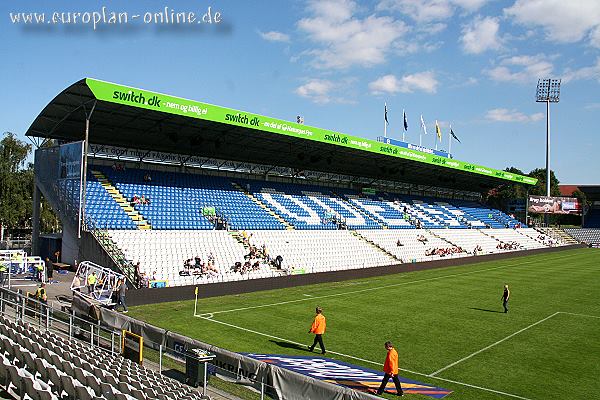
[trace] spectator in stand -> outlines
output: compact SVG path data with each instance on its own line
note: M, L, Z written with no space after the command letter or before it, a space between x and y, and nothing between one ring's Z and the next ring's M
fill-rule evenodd
M152 180L152 179L149 173L146 173L143 178L144 182L151 182Z
M240 261L236 262L232 268L231 268L234 273L240 272L242 267L242 265Z
M209 275L214 276L219 275L219 271L214 264L214 261L209 261L206 266L206 270Z
M140 200L139 196L137 194L133 194L135 195L133 196L131 202L135 205L139 204Z
M326 319L322 312L323 311L321 307L317 306L316 309L316 314L313 321L311 327L308 332L316 334L312 346L308 346L309 351L312 352L317 344L318 343L321 349L321 354L325 354L326 352L325 346L323 342L322 336L325 332L326 328Z
M140 262L137 262L134 268L135 268L135 274L136 282L139 286L141 282L141 269Z
M396 245L399 247L404 246L398 238Z
M279 270L283 269L282 268L283 257L280 255L278 255L275 259L275 267Z
M149 281L148 277L147 277L145 272L142 272L141 275L141 287L149 287Z

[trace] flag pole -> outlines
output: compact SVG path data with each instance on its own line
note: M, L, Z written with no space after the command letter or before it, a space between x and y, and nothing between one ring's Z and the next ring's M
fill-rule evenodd
M422 147L422 137L423 131L425 128L425 127L424 123L423 118L421 113L421 127L422 129L420 131L419 146Z
M451 134L447 135L449 136L449 143L448 154L451 155L451 150L452 136ZM452 129L450 124L450 132L452 132Z
M198 287L196 287L195 290L195 296L194 313L194 317L196 316L197 308L198 292Z
M435 150L438 150L438 122L436 119L436 126L434 138L435 144Z

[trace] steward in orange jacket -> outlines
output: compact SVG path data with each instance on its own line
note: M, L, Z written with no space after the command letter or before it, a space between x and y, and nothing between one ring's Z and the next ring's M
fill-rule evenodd
M308 346L308 350L312 352L317 344L318 343L321 349L321 354L325 354L326 352L325 346L323 342L322 336L325 332L326 328L326 319L324 315L322 315L322 307L316 307L316 314L314 320L310 329L309 328L309 333L315 333L315 338L313 344Z
M384 376L381 384L377 392L378 395L382 395L384 391L390 378L391 377L395 385L398 396L403 396L403 392L398 376L398 353L394 348L392 343L389 341L385 343L385 347L388 352L385 360L383 368L384 372Z

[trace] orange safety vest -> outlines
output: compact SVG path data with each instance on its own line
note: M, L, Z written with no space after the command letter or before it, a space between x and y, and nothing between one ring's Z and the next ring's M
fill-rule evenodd
M386 358L383 369L385 373L389 374L394 375L398 374L398 355L397 351L393 348L391 348L388 352Z
M47 296L46 291L44 288L38 288L36 291L36 297L38 300L45 301L47 300Z
M314 319L313 323L311 327L310 332L316 334L323 334L325 333L326 325L326 321L325 317L321 314L317 314Z

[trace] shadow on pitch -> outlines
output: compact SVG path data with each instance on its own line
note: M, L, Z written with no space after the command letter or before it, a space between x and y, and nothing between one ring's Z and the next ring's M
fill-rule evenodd
M486 312L499 313L503 313L503 311L493 310L480 308L470 307L470 309L480 311Z
M307 346L303 346L296 344L283 341L271 340L269 341L271 342L277 345L277 346L289 349L303 350L308 352Z

